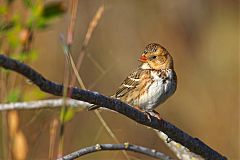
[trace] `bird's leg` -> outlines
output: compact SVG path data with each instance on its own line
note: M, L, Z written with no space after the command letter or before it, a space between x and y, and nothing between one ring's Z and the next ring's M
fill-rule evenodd
M149 119L151 117L149 116L154 116L155 117L159 120L161 120L161 116L160 115L157 111L153 110L149 110L151 111L145 111L148 115Z
M157 111L153 110L152 112L155 114L153 116L160 120L161 120L161 116L160 115Z
M143 111L144 113L147 117L150 122L151 122L151 116L150 118L151 114L149 112L145 111Z
M147 117L150 122L151 122L151 116L150 118L151 114L150 113L144 110L140 109L140 107L138 106L132 106L139 111L144 113Z

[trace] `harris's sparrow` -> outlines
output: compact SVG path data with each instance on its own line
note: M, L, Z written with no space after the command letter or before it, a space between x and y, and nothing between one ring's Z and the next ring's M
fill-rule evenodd
M142 64L126 78L112 97L119 99L124 102L144 112L157 117L160 118L159 114L154 110L157 106L161 104L172 95L173 95L176 90L177 86L177 78L176 74L174 70L173 59L169 52L165 48L160 45L155 43L151 43L145 47L144 51L141 56L139 60ZM87 109L91 110L95 109L100 107L95 105L94 105Z

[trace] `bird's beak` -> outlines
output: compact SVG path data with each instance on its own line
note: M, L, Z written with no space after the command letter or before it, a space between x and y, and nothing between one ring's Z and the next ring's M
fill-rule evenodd
M145 54L142 54L140 58L139 57L139 61L143 62L147 62L147 56L146 58Z

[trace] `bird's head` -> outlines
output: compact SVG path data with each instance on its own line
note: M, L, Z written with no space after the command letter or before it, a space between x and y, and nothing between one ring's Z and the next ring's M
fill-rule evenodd
M152 43L148 45L145 48L143 53L139 59L139 61L141 61L143 63L142 66L143 69L153 69L157 70L166 69L173 69L173 59L169 52L163 47L160 45L156 43Z

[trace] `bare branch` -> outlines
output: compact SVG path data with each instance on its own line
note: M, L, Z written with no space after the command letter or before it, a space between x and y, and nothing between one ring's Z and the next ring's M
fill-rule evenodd
M218 159L224 160L227 157L224 157L197 138L194 138L189 135L175 126L166 121L162 119L160 120L155 117L151 116L151 121L149 121L147 115L124 103L119 100L104 96L96 92L85 90L80 89L76 87L69 87L72 93L70 98L83 101L101 106L118 112L139 123L150 127L157 130L164 132L168 137L177 142L181 144L190 150L190 151L200 155L204 158L213 160ZM63 92L63 85L52 82L46 79L40 74L27 65L20 62L7 57L3 55L0 55L0 64L3 68L12 70L19 73L23 75L29 79L35 84L43 91L57 96L62 96Z
M170 140L172 142L168 142L166 139L169 137L167 135L162 132L156 131L157 134L170 149L179 159L184 160L204 160L201 156L197 155L192 152L191 152L185 147L181 145L180 144Z
M87 47L90 40L94 31L98 24L104 12L104 4L102 4L98 9L91 21L88 27L87 34L86 32L85 38L83 42L82 49L81 47L80 53L78 57L77 62L76 69L79 70L86 52L85 51L86 47ZM76 81L76 77L74 75L74 78L73 76L70 84L73 85L74 85ZM78 81L82 83L81 81L78 77ZM82 84L81 84L81 86L85 86ZM78 75L76 74L75 74L76 76Z
M43 100L27 102L21 102L5 104L0 104L0 111L8 110L19 109L32 109L49 108L55 108L60 107L64 105L74 107L81 107L85 108L91 105L92 104L86 103L88 102L79 101L71 99L67 99L65 103L63 99L51 99L47 100Z
M151 149L144 147L131 144L127 143L123 143L125 144L98 144L94 146L84 148L69 154L63 157L58 159L59 160L72 160L82 156L88 154L101 151L104 151L109 150L107 151L122 150L131 151L139 153L152 157L157 158L163 160L171 160L172 158L160 152L153 149Z

